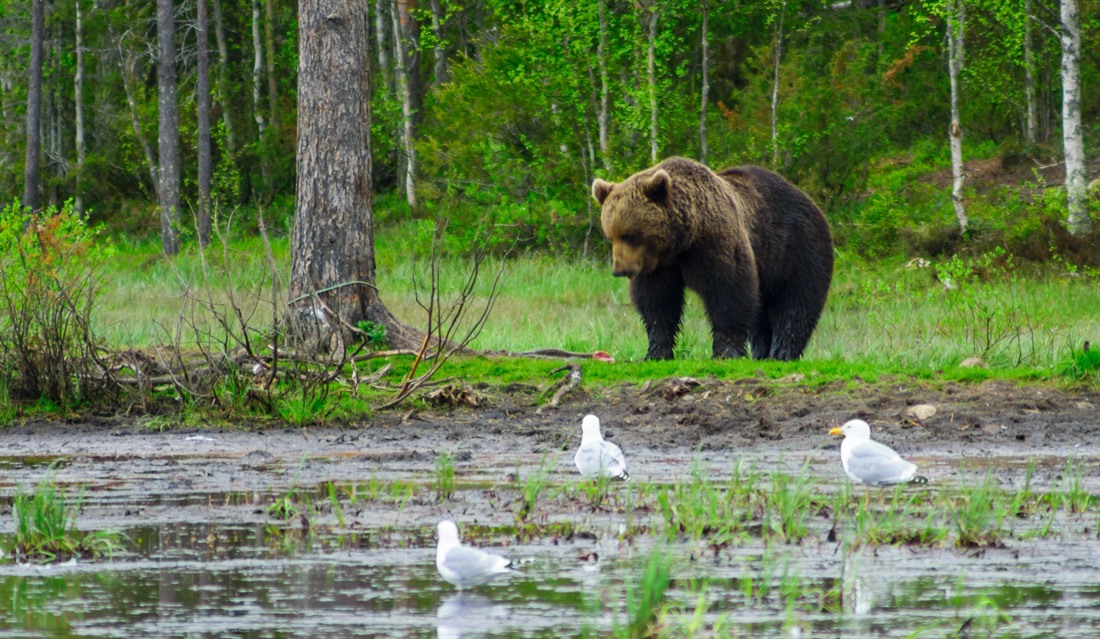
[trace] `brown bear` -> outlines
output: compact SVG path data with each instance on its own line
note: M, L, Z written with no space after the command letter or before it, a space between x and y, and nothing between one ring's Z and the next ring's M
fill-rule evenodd
M753 166L734 167L717 174L702 164L674 156L617 184L598 179L592 183L592 194L601 207L602 231L612 243L613 275L629 277L631 298L644 323L649 343L646 359L671 359L681 320L686 286L700 295L712 326L714 358L740 357L747 354L746 343L751 343L752 357L794 361L802 355L824 307L833 272L833 245L826 217L809 197L773 171Z

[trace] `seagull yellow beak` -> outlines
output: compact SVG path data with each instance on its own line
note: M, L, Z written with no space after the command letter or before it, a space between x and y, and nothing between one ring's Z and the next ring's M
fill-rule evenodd
M842 429L841 427L833 427L829 432L829 434L834 436L838 436L843 434Z

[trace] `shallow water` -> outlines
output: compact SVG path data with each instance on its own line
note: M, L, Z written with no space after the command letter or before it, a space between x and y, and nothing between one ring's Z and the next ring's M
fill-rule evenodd
M654 513L620 514L548 496L534 518L545 533L531 536L516 527L518 484L506 475L542 464L540 457L470 460L451 500L437 501L426 464L338 457L294 461L196 456L181 457L71 457L51 471L71 491L85 486L78 524L83 528L114 528L126 536L123 550L110 559L35 567L0 559L0 637L554 637L605 636L626 621L626 592L636 587L646 558L664 534L620 535L625 528L660 530ZM1027 533L1038 524L1022 522L1003 548L952 549L893 546L854 548L828 539L829 521L816 517L807 538L793 545L747 536L724 546L678 538L669 547L674 561L666 627L673 635L712 634L761 637L946 637L968 624L974 636L1089 638L1100 636L1100 520L1094 507L1084 515L1057 515L1047 537ZM478 545L493 546L526 563L518 572L464 594L439 579L434 566L434 523L453 516ZM957 460L930 458L920 463L948 484L991 470L1003 486L1018 486L1027 462L1016 458L980 461L978 471ZM729 476L724 460L663 454L644 461L650 479L670 481L694 468ZM51 460L0 458L4 496L41 479ZM299 517L279 522L266 513L267 505L292 489L310 509L308 530ZM797 473L801 467L824 484L835 470L821 458L757 461ZM1036 464L1035 487L1055 488L1068 459L1046 458ZM369 500L360 496L368 477L403 482L415 496L386 493ZM0 547L10 547L13 524L10 507L0 507ZM548 481L556 487L576 480L553 459ZM1098 494L1094 466L1085 477L1086 488ZM340 500L339 510L328 501L329 480Z

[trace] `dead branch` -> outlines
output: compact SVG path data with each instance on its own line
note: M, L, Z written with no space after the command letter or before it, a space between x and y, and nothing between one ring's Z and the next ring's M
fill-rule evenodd
M567 394L578 388L582 380L582 373L580 364L576 363L570 363L551 372L550 376L560 372L568 370L568 374L562 377L557 384L558 386L550 400L545 404L537 409L535 413L540 414L547 408L557 408L562 398Z

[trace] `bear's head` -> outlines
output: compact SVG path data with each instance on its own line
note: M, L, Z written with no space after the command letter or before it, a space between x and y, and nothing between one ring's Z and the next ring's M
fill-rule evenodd
M613 275L632 279L652 272L660 265L667 252L670 234L668 209L671 196L672 179L664 169L656 169L638 173L617 184L598 179L593 182L592 195L601 206L601 224L604 235L612 242Z

